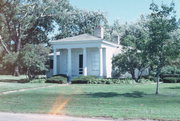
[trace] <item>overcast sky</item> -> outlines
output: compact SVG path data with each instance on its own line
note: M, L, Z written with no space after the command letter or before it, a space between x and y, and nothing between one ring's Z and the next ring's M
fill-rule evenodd
M118 19L122 24L126 22L132 22L136 21L139 17L139 16L143 14L147 14L150 12L149 7L149 6L152 1L153 0L70 0L70 2L73 6L81 9L88 10L100 11L105 12L106 17L107 17L110 24L112 24L114 20L116 20ZM180 0L172 0L174 1L176 5L175 9L177 12L176 14L179 19L180 17ZM164 4L169 4L173 1L171 0L154 0L154 2L160 5L163 1Z

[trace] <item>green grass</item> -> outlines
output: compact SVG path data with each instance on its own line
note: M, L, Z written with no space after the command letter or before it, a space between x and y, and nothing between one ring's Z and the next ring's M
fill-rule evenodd
M95 116L100 117L127 118L132 118L165 119L180 119L180 84L160 84L160 95L154 95L155 89L155 85L151 84L141 84L139 85L74 85L63 87L57 87L35 90L20 92L4 95L0 95L0 111L9 112L37 113L50 113L54 108L54 112L59 106L58 114L62 114L77 116L82 116L93 117ZM63 108L62 104L65 104L66 100L70 100L64 108Z
M1 83L0 81L0 92L13 91L14 90L23 89L32 88L46 86L51 85L53 84L48 84L34 83L3 83L5 82Z
M0 75L0 81L11 81L9 80L15 81L23 79L27 79L27 76L25 75L18 76L18 77L10 75Z

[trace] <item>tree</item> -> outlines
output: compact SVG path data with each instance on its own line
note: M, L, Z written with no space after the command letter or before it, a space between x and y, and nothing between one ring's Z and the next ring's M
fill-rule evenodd
M179 26L174 13L174 8L175 4L173 3L169 6L162 4L160 8L154 3L153 2L150 6L150 10L153 12L148 16L149 21L148 25L150 37L150 39L147 44L147 53L151 61L156 68L156 77L157 83L156 90L156 94L159 94L159 81L162 68L166 65L166 63L170 61L171 59L176 58L179 54L180 47L179 44L179 40L173 39L171 35L172 35L173 32L177 31L177 30Z
M113 66L113 70L115 70L115 76L119 76L118 77L122 74L127 72L131 74L132 78L138 82L138 80L142 77L142 73L143 73L146 68L147 70L146 64L144 60L146 60L143 57L143 53L134 49L127 48L125 52L121 53L116 56L114 56L112 62ZM135 70L138 69L138 73L136 76Z
M58 25L59 31L58 35L54 38L58 39L62 38L76 35L84 33L92 33L93 28L101 23L101 19L105 19L104 15L98 12L92 12L75 9L71 6L68 0L0 0L0 35L2 38L0 42L3 46L5 53L9 54L13 52L19 54L21 50L27 43L34 44L44 43L48 44L49 39L48 34L52 34L55 30ZM19 67L18 63L14 63L13 67L14 69L14 75L19 75Z
M26 44L20 53L20 60L19 62L21 63L21 67L25 70L26 70L27 74L30 80L31 79L32 79L36 77L36 75L44 74L44 71L45 73L48 69L48 66L46 65L49 57L49 52L50 52L49 48L45 47L42 45Z
M60 39L68 37L75 36L77 35L86 33L93 34L95 28L100 25L107 22L105 17L102 12L87 11L76 9L72 9L74 10L70 11L63 15L63 17L59 15L56 19L55 21L58 26L58 32L56 36L55 35L55 39Z
M113 25L111 25L107 24L109 23L105 24L105 31L104 35L106 40L110 40L111 42L113 40L114 36L119 36L121 38L125 33L126 28L127 30L128 25L127 24L123 25L122 26L118 20L116 20Z
M54 17L56 17L58 12L58 15L62 14L66 11L68 11L71 7L68 1L66 0L59 0L55 1L47 0L1 0L0 3L0 36L2 36L1 43L6 53L10 54L10 52L14 52L18 54L26 43L31 43L36 44L43 43L47 43L49 39L48 38L48 33L52 31L54 26L53 25ZM13 63L15 64L11 67L14 67L14 75L18 76L19 74L19 67L18 63Z
M121 30L121 42L120 42L123 47L124 52L122 53L121 53L113 58L113 67L119 74L123 72L128 72L133 76L131 77L137 81L139 80L142 76L143 71L148 68L149 64L145 54L146 44L148 40L149 36L148 35L148 31L146 27L145 28L146 22L146 20L142 17L137 23L130 25L126 25L125 30L123 33ZM138 69L139 72L138 77L135 76L135 69Z

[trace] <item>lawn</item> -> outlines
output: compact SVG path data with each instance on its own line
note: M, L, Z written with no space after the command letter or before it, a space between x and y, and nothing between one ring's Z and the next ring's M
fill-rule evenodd
M35 90L28 91L22 92L18 92L5 95L0 95L0 111L9 112L37 113L61 114L68 115L78 116L95 117L102 117L125 118L133 118L166 119L180 119L180 84L160 84L160 95L154 95L155 89L155 84L139 84L137 85L73 85L62 87L57 87Z
M26 75L22 75L17 77L16 76L8 75L0 75L0 81L3 80L17 80L26 79L28 77Z
M21 89L28 89L32 88L41 87L52 85L53 84L47 84L33 83L4 83L0 82L0 93L3 92L16 90Z

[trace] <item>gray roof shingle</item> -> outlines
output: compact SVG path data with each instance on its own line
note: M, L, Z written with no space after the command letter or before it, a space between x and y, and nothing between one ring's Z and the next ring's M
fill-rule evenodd
M83 35L73 36L75 37L70 37L58 40L54 40L51 42L56 42L69 41L87 41L92 40L90 41L97 40L103 40L101 38L93 36L89 34L81 34Z

